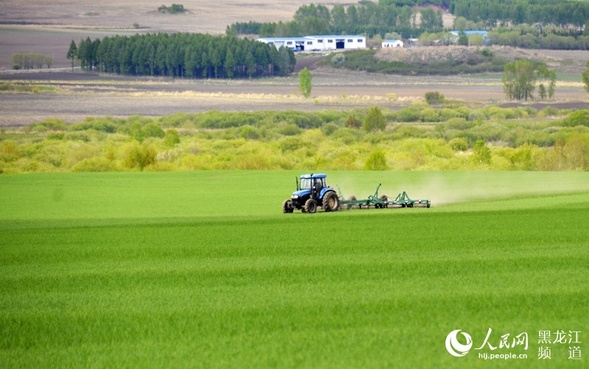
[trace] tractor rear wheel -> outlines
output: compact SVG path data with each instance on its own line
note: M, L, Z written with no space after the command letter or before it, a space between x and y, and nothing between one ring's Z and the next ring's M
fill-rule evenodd
M332 191L328 191L324 196L323 199L323 208L326 212L333 211L337 211L339 208L339 199L336 193Z
M307 213L315 213L317 208L317 202L313 199L308 199L305 203L303 207L303 211Z
M294 209L291 200L285 200L283 203L282 207L283 213L293 213Z

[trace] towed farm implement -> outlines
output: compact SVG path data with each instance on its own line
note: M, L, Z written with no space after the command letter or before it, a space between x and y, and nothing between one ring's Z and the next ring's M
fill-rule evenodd
M284 201L282 205L282 209L284 213L293 213L295 209L307 213L315 213L319 207L327 212L348 209L365 209L374 208L378 209L391 208L409 208L418 207L429 208L431 204L430 200L424 199L411 199L405 191L398 194L394 199L390 198L385 195L379 195L381 184L378 185L374 193L365 199L358 199L354 196L345 199L339 187L337 192L332 188L327 185L326 174L306 174L296 179L296 191L292 193L291 198Z

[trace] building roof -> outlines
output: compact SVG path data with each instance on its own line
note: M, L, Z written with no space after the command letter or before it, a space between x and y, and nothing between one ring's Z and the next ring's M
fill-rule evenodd
M308 35L310 36L294 37L261 37L256 40L271 41L303 41L311 39L333 39L356 38L361 38L365 39L365 37L360 35Z
M455 35L459 35L462 32L468 36L473 35L480 35L484 36L488 35L488 31L482 30L476 30L460 31L454 30L450 32Z
M304 37L260 37L262 38L258 38L258 40L273 41L303 41L307 39Z
M306 38L365 38L364 36L358 35L309 35L311 36L306 36Z

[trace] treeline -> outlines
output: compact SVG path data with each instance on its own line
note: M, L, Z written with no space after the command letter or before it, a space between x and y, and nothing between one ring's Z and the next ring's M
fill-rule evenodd
M589 22L589 2L583 1L526 0L451 0L449 6L449 11L456 16L461 16L469 20L477 22L482 21L489 27L493 27L499 24L520 24L524 23L531 24L539 23L544 24L555 24L561 26L572 25L580 28Z
M22 69L41 69L45 66L50 69L53 63L53 56L37 53L13 53L10 57L11 64L13 69L17 70Z
M162 13L177 14L186 12L185 11L185 7L181 4L173 4L169 7L165 5L162 5L158 7L158 11Z
M445 58L441 59L434 52L440 48L425 47L417 49L413 49L414 53L408 54L406 59L391 61L376 56L380 51L373 49L348 51L344 54L336 54L329 61L330 65L335 68L365 71L371 73L395 74L404 75L448 75L470 73L503 72L506 61L500 57L496 57L488 48L477 51L472 47L473 52L453 54L449 52L445 53ZM461 51L466 47L456 47L452 50Z
M440 8L446 8L457 17L455 29L465 30L480 29L494 30L491 39L492 44L515 46L528 48L573 49L588 49L589 25L589 2L577 1L525 0L475 0L380 0L378 4L370 1L361 1L356 5L336 5L330 8L323 5L303 5L294 13L292 21L268 23L250 22L234 23L226 28L227 35L248 34L255 34L265 37L303 36L313 34L363 34L369 37L378 36L387 37L391 34L404 39L418 37L424 33L441 33L444 29L441 11L428 7L416 7L416 5L434 5Z
M377 34L383 36L387 33L397 32L404 38L416 37L423 32L437 32L443 29L442 12L429 8L415 10L406 4L401 6L377 4L367 1L356 5L350 5L346 7L337 4L330 9L323 5L303 5L295 12L292 22L283 22L263 23L255 22L235 23L228 26L226 31L227 35L244 34L257 34L263 37L303 36L315 34L365 34L370 37ZM419 14L420 22L416 21Z
M423 103L395 111L373 108L348 111L292 112L263 111L255 112L223 112L183 113L155 118L135 116L124 118L102 117L92 118L70 125L58 119L49 119L15 131L8 129L0 130L0 173L84 171L112 171L145 170L154 171L228 169L294 169L307 171L384 169L403 170L589 170L589 110L570 111L548 108L540 111L530 108L502 108L494 106L475 108L450 104L433 107ZM369 127L370 111L380 110L385 125ZM385 158L381 166L374 167L370 159L375 151Z
M493 44L524 48L539 49L581 50L589 50L589 29L584 31L573 29L565 29L559 28L554 25L547 25L543 26L539 24L532 25L526 24L520 24L520 25L508 27L501 27L488 33Z
M226 36L216 36L201 34L189 34L185 33L120 36L106 37L101 40L97 39L93 41L88 38L79 42L76 55L82 69L131 75L162 76L198 78L237 78L287 75L293 71L296 61L292 51L284 48L279 50L272 46L256 41Z

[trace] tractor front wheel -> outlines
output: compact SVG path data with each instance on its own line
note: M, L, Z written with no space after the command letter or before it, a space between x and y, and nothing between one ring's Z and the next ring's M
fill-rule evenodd
M293 213L294 209L293 205L291 200L285 200L283 203L282 207L283 213Z
M305 203L303 209L304 212L309 213L315 213L317 208L317 202L313 199L308 199Z
M326 212L333 211L337 211L339 208L339 199L336 193L331 191L325 194L323 198L323 208Z

